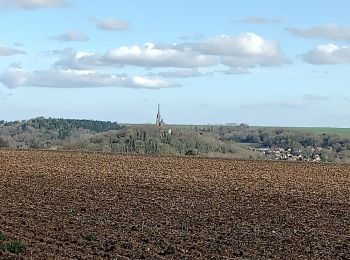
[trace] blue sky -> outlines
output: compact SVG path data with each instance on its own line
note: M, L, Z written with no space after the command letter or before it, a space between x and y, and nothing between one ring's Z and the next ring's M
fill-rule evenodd
M253 125L298 126L327 126L350 127L350 94L347 81L350 75L350 6L347 0L324 1L230 0L202 1L196 0L108 0L92 1L70 0L0 0L0 120L21 120L39 116L107 120L134 123L154 122L157 104L161 102L161 111L166 123L193 124L244 122Z

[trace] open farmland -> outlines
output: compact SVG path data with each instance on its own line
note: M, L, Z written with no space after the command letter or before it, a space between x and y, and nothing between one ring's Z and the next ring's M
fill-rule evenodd
M278 129L291 130L291 131L295 130L303 133L316 134L320 134L337 135L342 137L349 138L350 136L350 128L346 128L326 127L284 127L264 126L249 126L253 129L269 129L273 130L274 129Z
M119 155L95 153L0 150L0 259L53 259L141 259L272 259L350 259L350 165L341 165L233 160L198 158ZM14 241L23 246L20 250L10 250Z

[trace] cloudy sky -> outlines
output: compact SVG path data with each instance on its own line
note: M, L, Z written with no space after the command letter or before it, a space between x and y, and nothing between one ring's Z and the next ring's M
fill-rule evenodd
M350 127L350 92L349 88L350 68L350 6L348 0L321 1L317 0L263 0L166 0L90 0L0 0L0 119L7 120L26 119L39 116L107 120L134 123L154 122L157 104L161 102L161 111L166 123L193 124L245 122L251 125L298 126L327 126Z

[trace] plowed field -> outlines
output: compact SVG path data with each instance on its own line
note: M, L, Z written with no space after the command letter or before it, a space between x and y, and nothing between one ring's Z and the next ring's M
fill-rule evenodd
M293 163L174 157L132 156L71 152L25 151L1 150L0 158L0 259L176 259L350 259L350 165L330 165L307 163Z

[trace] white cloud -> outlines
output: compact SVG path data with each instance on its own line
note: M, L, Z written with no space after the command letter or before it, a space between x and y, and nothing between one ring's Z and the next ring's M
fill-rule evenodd
M102 59L104 62L112 64L128 65L132 65L146 67L181 67L186 68L211 66L217 64L218 62L216 58L201 54L189 48L182 49L177 49L177 45L162 46L158 46L152 43L147 43L143 46L136 45L132 46L124 46L108 51L106 55Z
M155 67L167 67L190 68L213 66L219 63L219 59L215 57L204 55L190 49L181 50L177 49L176 45L164 46L157 46L151 43L148 43L143 46L134 45L132 46L124 46L107 51L107 53L103 55L95 54L97 53L86 55L77 55L77 53L72 51L68 52L54 64L61 67L78 69L81 68L86 68L90 66L102 66L119 67L127 65L150 68Z
M336 24L329 24L329 25L314 27L309 28L305 29L291 28L287 28L286 31L295 36L307 38L321 38L335 40L350 40L350 27L343 27L339 26Z
M238 36L220 35L210 39L201 43L195 44L196 48L202 53L211 55L234 56L241 56L266 55L275 55L278 49L275 43L264 39L258 35L251 33L244 33Z
M261 66L279 66L289 62L284 56L277 43L267 40L256 34L252 33L243 33L242 35L236 36L221 35L198 44L194 47L204 54L222 56L222 64L232 67L252 67L260 65Z
M65 42L74 41L89 41L89 37L87 36L83 33L79 31L75 30L73 31L69 31L63 34L51 37L51 39L52 39Z
M27 81L28 75L27 71L19 67L9 67L8 69L3 72L0 78L0 80L6 87L11 88L22 85Z
M11 7L13 6L21 9L32 10L42 8L53 8L64 7L69 6L68 2L63 0L0 0L0 8L6 8Z
M106 30L123 31L127 30L130 28L130 24L128 21L124 20L115 19L107 18L109 19L105 19L98 22L97 27L98 28L102 30Z
M262 24L260 25L269 24L277 24L282 22L282 19L277 18L275 19L270 19L262 17L248 17L241 20L242 23L253 24Z
M325 45L320 45L306 53L302 55L304 61L312 64L319 65L324 65L329 64L327 65L336 64L349 64L350 62L350 47L348 46L340 47L336 45L332 44L329 44Z
M179 87L179 85L177 84L173 84L163 80L154 78L148 78L139 76L135 76L131 78L131 83L129 86L129 87L138 88L146 88L155 89L160 88L175 87Z
M7 88L26 87L35 87L58 88L85 88L108 87L120 87L135 88L156 89L174 87L179 87L180 85L154 78L147 78L139 76L129 77L123 74L115 74L101 73L92 71L62 70L50 70L36 71L32 73L18 67L10 67L2 73L0 80Z
M3 46L0 46L0 56L9 56L19 54L26 54L26 53L17 49L7 47Z
M66 51L62 57L56 62L55 66L66 68L76 69L101 66L118 67L127 65L148 68L162 67L185 68L192 68L209 67L222 64L232 68L250 68L258 66L279 66L289 62L275 42L265 39L253 33L247 33L237 36L220 35L206 41L190 43L170 44L161 44L147 43L142 46L138 45L124 46L109 50L103 55L95 53L87 55L78 55L72 50Z
M99 64L99 55L93 52L74 51L74 50L70 48L67 48L61 51L57 50L56 50L49 52L48 55L56 55L60 56L59 60L55 62L54 66L55 68L79 70L84 70L92 68L90 67L95 67L102 64Z

